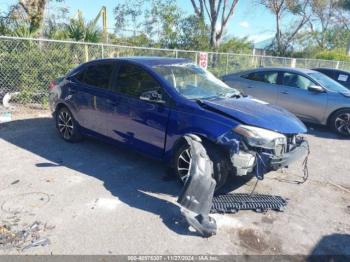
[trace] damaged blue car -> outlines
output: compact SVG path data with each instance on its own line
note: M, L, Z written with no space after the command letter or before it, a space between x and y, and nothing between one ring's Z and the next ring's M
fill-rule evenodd
M191 147L184 138L187 134L197 137L204 147L213 165L213 177L216 181L216 189L222 187L230 175L244 176L254 174L261 180L266 172L288 166L291 163L306 156L308 152L308 144L301 135L307 131L303 123L286 110L247 96L228 86L209 72L186 59L151 57L132 57L128 58L113 58L96 60L82 64L57 81L53 81L50 85L49 101L59 135L67 142L76 142L85 136L93 136L112 143L121 144L158 159L166 161L180 180L185 183L189 177L192 162Z

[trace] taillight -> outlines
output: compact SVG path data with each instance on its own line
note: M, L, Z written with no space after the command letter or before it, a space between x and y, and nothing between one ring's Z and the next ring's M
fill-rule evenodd
M49 84L49 90L53 89L56 85L56 81L54 80L52 80Z

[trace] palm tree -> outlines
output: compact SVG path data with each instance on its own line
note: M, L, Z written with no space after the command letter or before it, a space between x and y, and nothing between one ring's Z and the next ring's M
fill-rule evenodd
M82 11L78 11L76 17L71 19L69 24L66 25L66 28L68 37L76 41L93 42L98 42L102 39L102 34L101 30L97 27L97 24L98 20L96 19L86 23L83 17Z

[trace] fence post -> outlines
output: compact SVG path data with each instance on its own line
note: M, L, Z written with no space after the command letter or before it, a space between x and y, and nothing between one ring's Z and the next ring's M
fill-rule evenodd
M198 52L195 52L195 63L198 64Z
M175 57L178 58L178 50L175 49Z
M337 61L336 65L336 69L339 69L340 61Z
M89 61L89 54L88 49L88 45L86 45L84 46L85 52L85 60L86 62Z
M104 58L104 46L102 42L101 47L101 58Z
M225 72L226 76L228 72L228 56L230 55L226 54L226 67Z
M293 58L291 60L291 67L294 68L296 67L296 60L297 59Z

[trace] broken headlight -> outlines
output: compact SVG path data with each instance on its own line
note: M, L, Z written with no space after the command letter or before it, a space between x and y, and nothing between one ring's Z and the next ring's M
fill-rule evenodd
M232 130L241 135L245 138L247 143L251 146L274 150L277 155L282 154L287 144L287 137L282 134L272 131L265 129L252 126L243 125L239 125Z

